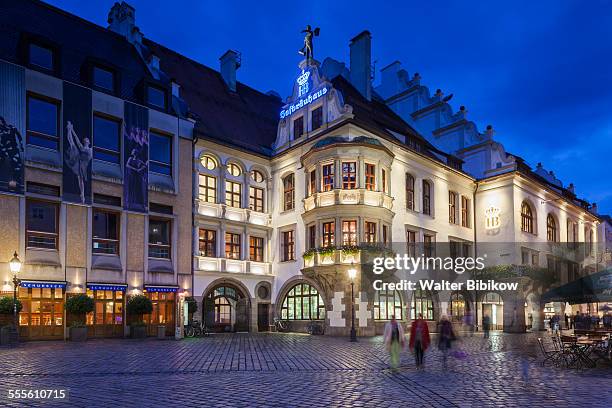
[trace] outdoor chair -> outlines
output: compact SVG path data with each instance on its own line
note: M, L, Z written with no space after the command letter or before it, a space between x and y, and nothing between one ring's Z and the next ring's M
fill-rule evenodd
M551 362L556 365L557 364L557 360L560 354L561 353L557 350L547 350L543 343L542 338L538 338L538 343L541 351L543 355L544 359L541 363L542 366L544 366L546 362L550 361Z

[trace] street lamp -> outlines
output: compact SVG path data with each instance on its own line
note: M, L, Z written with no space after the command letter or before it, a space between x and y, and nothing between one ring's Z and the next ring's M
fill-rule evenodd
M356 276L357 272L354 266L354 262L351 262L351 266L348 270L348 275L351 281L351 312L352 321L351 319L350 342L356 342L357 340L355 326L355 318L354 295L354 280Z
M17 330L18 325L17 314L17 288L20 284L20 280L18 279L18 275L21 269L22 263L18 256L17 252L15 250L13 258L9 262L9 266L13 276L14 291L13 298L14 323L15 330Z

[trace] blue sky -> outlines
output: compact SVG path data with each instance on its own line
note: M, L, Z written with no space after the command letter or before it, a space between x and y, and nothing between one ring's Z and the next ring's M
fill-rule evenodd
M455 109L464 104L481 131L490 123L496 130L496 139L503 143L508 151L521 156L534 167L539 161L566 184L574 183L580 197L597 202L601 213L612 213L612 30L612 1L517 1L511 2L465 1L327 1L231 2L190 0L160 1L130 0L136 11L136 23L147 37L211 67L218 68L218 59L228 48L242 52L242 65L237 75L239 80L262 91L275 90L284 97L288 95L300 57L297 52L302 42L300 31L307 23L321 27L321 36L315 40L315 57L320 60L329 57L348 62L348 41L365 28L373 35L372 53L378 69L398 59L409 73L420 72L423 83L433 91L438 88L454 95L451 103ZM107 14L114 1L51 0L50 3L105 27Z

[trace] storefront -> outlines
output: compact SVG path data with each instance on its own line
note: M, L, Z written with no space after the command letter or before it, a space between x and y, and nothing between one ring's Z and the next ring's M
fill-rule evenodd
M124 312L125 292L128 285L122 284L99 284L89 283L87 286L87 295L94 300L94 311L86 315L86 321L89 337L123 337L124 333Z
M145 315L142 317L147 327L147 334L150 336L156 336L158 326L166 326L166 336L174 336L175 332L175 318L177 286L161 286L145 285L144 290L144 294L153 302L153 310L151 314Z
M23 280L20 284L18 292L18 297L23 306L19 316L19 335L22 340L60 340L64 338L64 298L66 282L31 281Z

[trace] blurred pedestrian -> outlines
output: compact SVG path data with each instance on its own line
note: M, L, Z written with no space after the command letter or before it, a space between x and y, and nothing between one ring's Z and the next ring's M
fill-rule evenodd
M437 330L439 334L438 347L442 353L443 359L443 367L446 368L447 364L447 358L453 342L456 338L452 326L452 324L444 314L438 324Z
M472 313L469 309L465 314L464 317L463 322L465 326L466 326L470 333L470 337L474 335L474 322Z
M412 322L411 329L409 347L414 353L417 368L422 368L424 363L424 354L430 343L430 337L427 324L425 320L423 320L422 314L419 313L417 319Z
M483 317L482 322L483 326L484 338L489 338L489 336L491 320L488 314L485 314Z
M400 362L400 354L405 344L405 337L402 325L396 319L393 314L390 321L385 324L384 331L384 343L387 350L390 354L390 365L392 369L398 369Z

